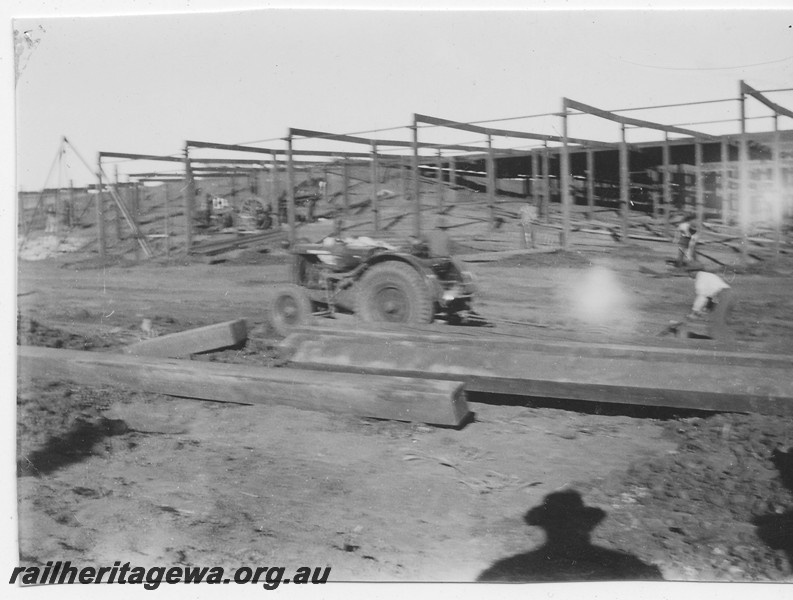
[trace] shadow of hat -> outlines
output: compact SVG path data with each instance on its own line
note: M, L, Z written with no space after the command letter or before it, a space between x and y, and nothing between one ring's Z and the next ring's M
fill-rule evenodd
M605 518L606 514L601 508L585 506L579 493L571 490L566 491L554 492L546 496L542 505L535 507L528 511L524 517L524 521L529 525L547 528L569 527L592 529Z

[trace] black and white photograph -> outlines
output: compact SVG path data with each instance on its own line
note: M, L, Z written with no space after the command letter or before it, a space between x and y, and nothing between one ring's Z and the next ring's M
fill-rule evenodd
M15 590L100 583L102 593L333 594L337 584L464 584L464 594L545 594L548 588L521 584L631 584L663 595L681 584L767 584L765 592L783 594L793 575L793 10L778 6L618 7L531 3L425 6L174 2L170 11L130 1L77 12L64 3L19 2L5 20L5 96L9 100L6 202L9 336L7 377L6 552L2 575Z

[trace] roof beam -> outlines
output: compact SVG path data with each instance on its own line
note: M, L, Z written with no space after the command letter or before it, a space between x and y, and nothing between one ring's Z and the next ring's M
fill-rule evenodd
M767 98L761 93L742 81L740 83L740 90L742 94L751 96L772 110L777 114L793 118L793 111L785 108L773 102Z
M133 159L176 162L183 162L182 158L170 156L147 155L141 154L119 153L111 152L98 152L99 159L106 158L116 158Z
M564 139L558 136L517 131L485 127L433 117L425 115L415 114L415 120L419 122L456 129L484 135L537 140L548 142L549 141L563 143ZM576 144L587 145L595 144L600 145L605 144L602 142L576 138L567 138L567 142Z
M335 134L324 132L302 129L290 128L290 135L311 138L318 138L351 143L382 146L409 147L413 146L412 142L399 140L382 140L365 138L341 134ZM420 147L424 148L443 149L465 151L481 152L485 150L483 147L451 144L419 143Z
M579 102L567 98L563 98L563 104L565 109L570 109L575 110L626 125L663 131L669 133L673 133L705 139L716 139L714 136L691 130L628 117L626 117Z
M184 144L188 147L217 149L226 150L267 154L285 154L285 151L266 148L254 147L242 145L230 144L225 144L210 142L204 142L191 140L187 140Z

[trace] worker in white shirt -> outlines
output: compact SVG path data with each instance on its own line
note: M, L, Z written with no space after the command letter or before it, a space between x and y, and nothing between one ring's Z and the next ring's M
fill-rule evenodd
M707 313L711 313L708 325L708 335L714 339L721 339L731 337L727 327L727 322L734 303L732 288L719 276L701 269L694 268L690 270L690 275L694 278L695 288L695 298L689 318L701 318Z
M519 210L519 214L523 237L522 242L523 248L536 248L536 225L538 221L538 209L530 202L526 202Z

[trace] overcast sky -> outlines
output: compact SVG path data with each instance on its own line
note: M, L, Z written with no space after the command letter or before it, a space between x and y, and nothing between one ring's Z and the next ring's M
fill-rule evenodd
M652 12L627 11L443 12L290 10L260 10L221 13L20 19L13 26L26 34L15 92L17 115L17 188L26 189L93 182L97 151L171 155L180 153L185 140L256 144L280 149L290 127L391 139L409 139L413 112L468 122L488 121L494 127L559 135L559 117L494 120L559 111L563 96L607 109L737 98L740 79L762 90L793 87L793 12L758 11ZM737 101L627 114L674 125L738 118ZM570 120L570 136L616 141L620 132L617 124L580 116ZM424 129L421 139L479 145L485 142L481 135ZM118 164L119 173L174 169L175 165L124 161ZM737 132L738 123L690 125L708 133ZM495 147L527 148L526 139L494 139ZM53 162L64 135L73 145L58 164ZM793 107L793 92L768 94L781 104ZM629 140L659 139L657 132L631 131ZM295 149L326 149L321 143L298 140ZM752 129L771 129L771 119L752 121ZM750 104L750 115L769 115L768 109Z

